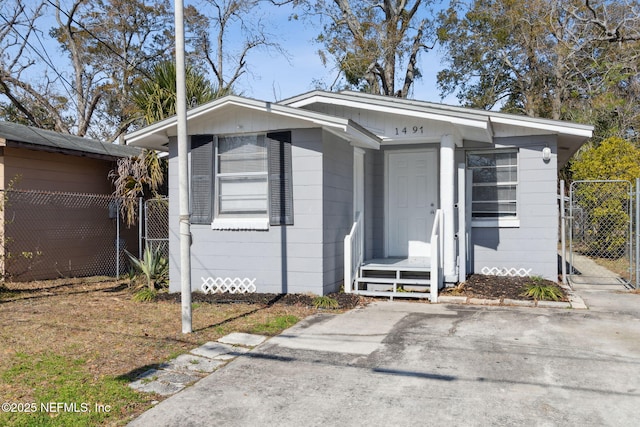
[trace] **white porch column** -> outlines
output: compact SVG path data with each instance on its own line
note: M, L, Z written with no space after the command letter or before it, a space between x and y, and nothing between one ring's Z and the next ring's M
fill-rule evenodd
M462 143L460 138L453 135L443 135L441 139L440 156L440 208L443 213L443 227L444 231L443 240L443 274L445 283L457 283L456 267L455 263L456 259L455 234L455 177L456 173L455 154L455 146Z

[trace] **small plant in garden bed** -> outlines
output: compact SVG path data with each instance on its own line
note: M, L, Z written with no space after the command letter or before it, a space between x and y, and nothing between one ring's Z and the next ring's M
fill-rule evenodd
M312 303L315 308L330 309L335 309L339 308L339 304L337 300L328 296L318 296L313 299Z
M537 301L541 300L546 301L560 301L564 296L562 290L557 285L550 283L546 283L542 277L536 276L530 278L531 282L527 283L521 295L525 297L532 298Z

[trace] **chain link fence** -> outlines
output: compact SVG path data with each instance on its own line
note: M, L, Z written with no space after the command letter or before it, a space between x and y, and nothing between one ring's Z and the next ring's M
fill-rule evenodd
M137 227L127 228L122 225L118 213L118 199L110 195L102 195L12 190L4 190L0 202L0 241L0 269L5 279L19 281L50 279L62 277L117 276L129 270L125 249L135 254L138 248Z
M155 198L144 201L144 244L152 251L160 251L164 257L168 258L169 254L169 198Z
M568 277L573 284L612 284L616 283L635 284L637 279L637 252L635 234L637 226L636 221L633 185L627 181L615 181L594 180L590 181L576 181L571 184L565 212L568 247Z

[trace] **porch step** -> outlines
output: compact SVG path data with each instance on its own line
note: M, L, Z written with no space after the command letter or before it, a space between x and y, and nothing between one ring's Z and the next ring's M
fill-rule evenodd
M382 296L412 298L430 298L430 286L431 282L430 265L430 260L425 258L399 259L389 258L366 261L360 268L356 278L356 292L362 295L373 296Z
M391 299L396 298L408 298L431 299L431 294L428 292L402 292L380 291L373 291L361 290L357 291L358 295L369 296L376 296L387 297Z
M405 284L410 285L417 285L430 286L430 279L414 279L400 278L402 279L393 278L367 277L358 277L357 281L360 283L390 284L394 284L403 285Z

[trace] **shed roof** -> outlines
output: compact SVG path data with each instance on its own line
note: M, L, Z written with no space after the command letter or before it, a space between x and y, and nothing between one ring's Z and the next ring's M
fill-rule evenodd
M136 155L140 153L140 149L122 145L106 143L91 139L37 128L10 122L0 121L0 145L9 146L80 156L97 158L109 160Z

